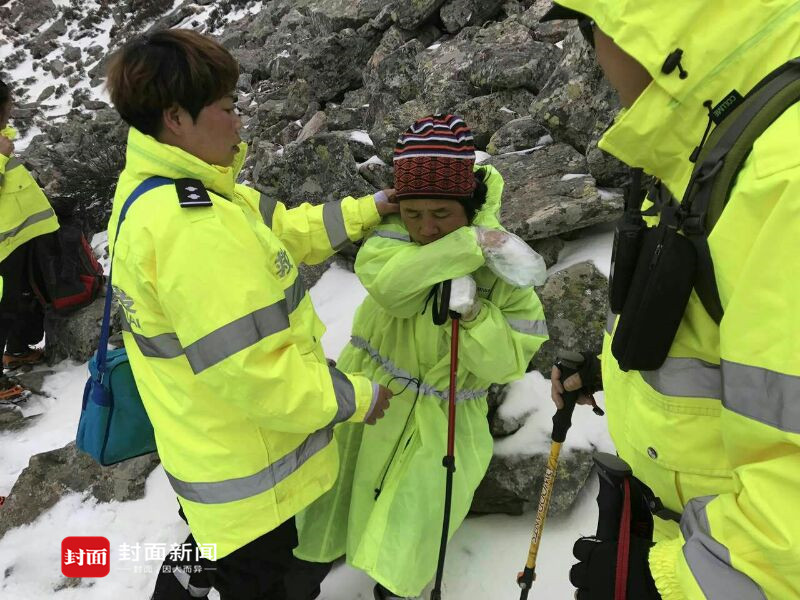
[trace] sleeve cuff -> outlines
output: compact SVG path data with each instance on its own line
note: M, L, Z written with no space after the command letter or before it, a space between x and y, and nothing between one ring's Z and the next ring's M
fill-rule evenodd
M378 225L381 221L381 217L377 209L375 195L370 195L358 199L357 201L359 205L359 212L362 222L362 230L366 231Z
M363 422L371 410L377 397L375 390L371 381L366 378L366 377L348 374L354 386L356 394L356 409L352 416L347 421L352 422L359 423Z
M682 538L678 537L657 543L650 549L649 562L651 573L656 585L657 589L663 600L682 600L686 599L679 581L677 573L679 560L684 542Z

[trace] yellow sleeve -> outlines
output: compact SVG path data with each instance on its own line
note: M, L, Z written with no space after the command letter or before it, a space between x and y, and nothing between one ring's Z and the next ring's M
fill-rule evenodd
M289 210L282 202L271 202L267 198L260 212L265 222L272 230L297 262L316 264L322 262L349 242L361 240L366 233L381 221L376 207L374 195L357 198L347 197L340 201L326 203L322 205L313 205L306 203Z

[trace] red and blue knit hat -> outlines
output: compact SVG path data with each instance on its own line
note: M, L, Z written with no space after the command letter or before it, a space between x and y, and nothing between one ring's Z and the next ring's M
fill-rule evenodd
M400 136L394 149L395 188L398 201L410 199L439 199L462 200L472 198L476 183L473 171L476 156L472 132L460 116L438 114L419 119Z

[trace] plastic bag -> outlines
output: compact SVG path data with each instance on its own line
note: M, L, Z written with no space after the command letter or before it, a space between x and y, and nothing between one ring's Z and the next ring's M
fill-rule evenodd
M476 227L477 238L488 267L499 277L510 284L519 287L528 287L536 285L541 285L545 282L547 269L544 259L537 253L523 240L514 234L501 230Z

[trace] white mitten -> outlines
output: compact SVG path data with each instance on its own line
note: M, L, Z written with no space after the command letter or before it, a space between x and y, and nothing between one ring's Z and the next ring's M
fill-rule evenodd
M449 308L450 310L459 314L462 320L467 321L474 320L481 308L481 305L477 297L477 287L475 281L471 276L467 275L451 280L451 286Z
M500 230L479 227L475 227L478 243L482 250L487 266L499 277L510 284L519 287L527 287L544 284L546 278L546 266L543 258L537 253L523 240L514 234Z

